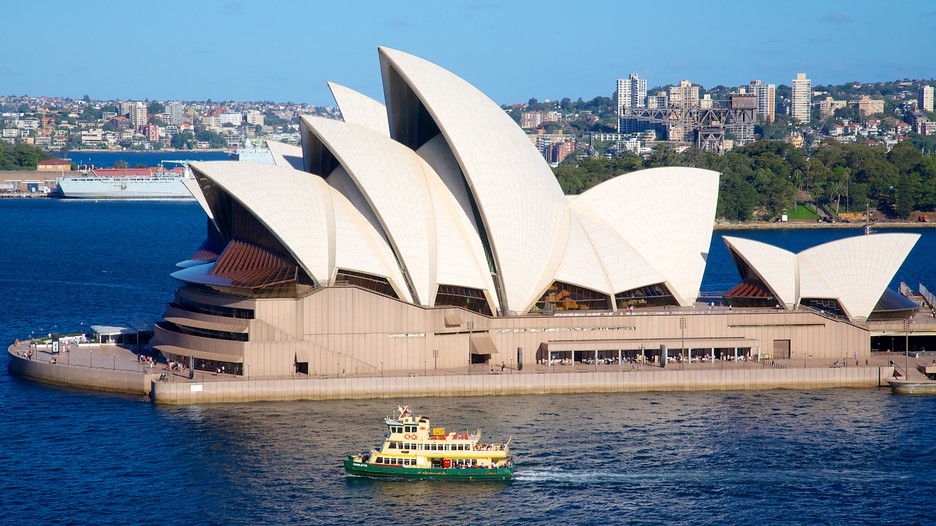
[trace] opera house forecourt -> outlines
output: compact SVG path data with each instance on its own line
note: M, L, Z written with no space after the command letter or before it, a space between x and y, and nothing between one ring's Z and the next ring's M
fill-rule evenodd
M725 238L741 277L720 308L697 302L715 220L719 173L693 168L654 168L621 175L576 196L564 196L550 168L518 125L496 104L464 80L434 64L397 50L378 48L386 106L342 86L330 84L344 121L302 117L300 147L270 143L276 166L241 162L200 162L191 164L196 179L189 186L208 217L207 239L173 276L182 283L154 331L152 345L170 360L212 368L245 380L343 379L344 396L394 396L386 377L423 381L420 394L466 394L493 369L574 368L603 359L663 365L667 359L725 361L813 357L870 356L868 319L905 311L875 309L891 297L886 288L919 236L906 233L852 237L795 254L747 239ZM204 400L180 383L152 385L169 403ZM253 394L254 399L302 398L301 388L279 386L295 394ZM570 375L570 392L583 382L602 381L599 375ZM521 379L512 392L524 392Z

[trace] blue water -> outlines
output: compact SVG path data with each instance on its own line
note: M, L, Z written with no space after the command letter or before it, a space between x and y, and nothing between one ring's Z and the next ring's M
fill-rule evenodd
M380 419L397 401L380 400L236 404L184 407L156 406L137 396L107 395L41 386L9 376L5 352L0 362L0 524L232 524L644 524L932 524L932 498L936 493L936 405L931 397L897 397L884 390L846 390L629 394L420 399L406 401L451 429L482 428L485 436L498 440L510 436L517 463L516 479L508 483L403 482L348 479L339 468L343 455L374 447L383 430ZM8 343L33 331L77 330L82 324L123 321L132 314L158 317L176 286L168 275L174 263L189 256L204 236L204 218L196 203L0 200L0 225L5 235L0 248L0 286L5 301L0 313L0 341ZM755 238L795 250L861 231L799 230L730 233ZM894 280L933 282L936 231L922 230L924 236ZM739 279L716 233L703 289L724 290Z
M74 163L84 166L103 168L111 168L119 161L125 161L131 168L141 163L150 166L158 166L161 162L171 160L190 160L195 161L228 160L229 154L224 152L159 151L74 151L72 152L52 152L57 156L70 159Z

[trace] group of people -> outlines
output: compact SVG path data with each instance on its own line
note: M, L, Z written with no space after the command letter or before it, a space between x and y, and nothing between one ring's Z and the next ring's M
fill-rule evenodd
M184 365L182 361L177 362L170 360L169 360L167 364L167 370L170 371L175 371L173 370L181 371L184 369Z
M152 356L144 355L138 355L138 362L143 364L151 369L153 368L156 362Z

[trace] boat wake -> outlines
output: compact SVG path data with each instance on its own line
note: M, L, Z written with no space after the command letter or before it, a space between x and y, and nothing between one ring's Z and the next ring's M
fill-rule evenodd
M47 285L70 286L107 288L129 290L149 290L148 288L143 286L118 283L97 282L79 281L59 280L49 279L42 282ZM0 282L18 282L21 280L15 279L0 278ZM101 271L105 273L109 271Z
M601 484L645 481L648 476L644 473L639 474L592 470L576 470L572 471L559 468L541 468L523 469L519 467L512 477L514 481L536 483L562 483L580 485Z

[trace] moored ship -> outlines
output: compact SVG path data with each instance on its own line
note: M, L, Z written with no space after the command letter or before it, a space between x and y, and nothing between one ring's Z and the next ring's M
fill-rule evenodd
M76 199L195 199L182 181L193 178L190 171L185 164L183 167L172 170L166 170L161 167L152 174L149 169L96 169L85 175L57 178L58 194L63 198Z
M513 474L514 466L509 454L509 438L504 444L494 443L482 444L480 429L474 433L446 432L445 428L432 427L428 418L415 415L407 406L398 408L396 413L385 418L388 429L380 448L356 455L350 455L343 461L347 474L370 477L413 478L478 479L509 480Z

